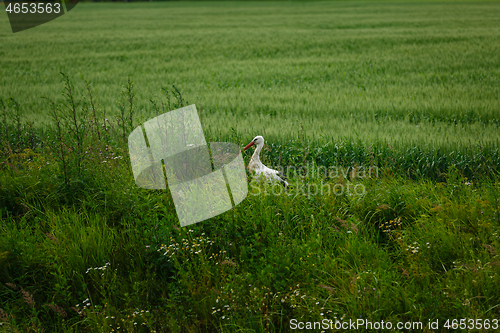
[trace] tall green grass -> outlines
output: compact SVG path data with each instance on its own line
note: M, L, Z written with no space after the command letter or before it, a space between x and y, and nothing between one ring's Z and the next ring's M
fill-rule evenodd
M320 322L324 319L345 321L360 319L390 322L417 322L440 321L442 330L447 318L478 318L492 320L498 318L500 223L498 174L490 169L477 169L472 179L465 176L464 170L444 159L436 177L432 168L415 162L425 157L420 150L408 150L397 160L392 152L348 141L322 146L305 141L305 134L283 145L273 144L263 152L265 159L274 156L296 168L290 174L290 190L251 182L248 198L230 211L191 227L179 228L173 202L168 192L139 189L135 186L122 132L130 130L125 119L135 119L126 113L114 122L106 122L102 110L97 110L95 120L91 105L92 87L86 91L74 91L72 82L61 76L66 101L47 105L54 107L53 126L33 133L25 123L20 124L20 136L5 136L0 167L0 242L1 324L8 331L48 331L53 332L118 331L133 332L234 331L239 330L284 332L290 330L292 321ZM170 104L173 109L185 102L177 89L167 90L155 106ZM126 102L136 93L129 80L123 91ZM427 163L440 161L440 155L427 156ZM71 100L87 100L73 110ZM16 125L8 123L7 132L16 131ZM371 167L376 171L360 173L361 169ZM32 149L29 145L31 136L37 138ZM340 167L340 172L330 173L332 167ZM234 132L228 139L239 141Z
M265 196L263 188L253 185L249 197L233 210L189 228L179 228L172 202L163 192L135 189L129 175L127 161L117 160L116 164L103 170L100 188L86 188L85 194L72 204L52 205L47 197L57 196L47 185L52 181L33 172L2 172L2 199L9 194L18 204L17 211L3 208L0 238L3 326L18 331L124 331L128 332L215 331L289 331L290 320L319 321L324 318L344 320L362 318L373 321L433 321L459 317L493 319L498 317L499 273L498 269L499 233L498 180L477 184L468 182L455 171L450 171L447 184L385 176L354 181L365 188L364 193L322 193L312 190L312 185L348 185L347 179L292 178L292 188L288 195L271 188ZM38 157L26 164L34 169L47 165Z

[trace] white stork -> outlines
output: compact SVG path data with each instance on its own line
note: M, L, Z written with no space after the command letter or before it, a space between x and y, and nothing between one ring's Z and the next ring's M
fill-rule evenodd
M255 173L256 177L262 178L262 177L271 181L279 181L286 189L289 185L285 179L287 178L282 173L276 170L271 169L262 164L260 160L259 155L264 145L264 138L261 136L256 136L249 144L242 149L242 152L254 145L256 145L256 148L248 165L249 170Z

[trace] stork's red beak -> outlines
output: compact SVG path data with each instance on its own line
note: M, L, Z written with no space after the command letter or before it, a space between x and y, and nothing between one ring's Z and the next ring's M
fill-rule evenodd
M244 151L249 148L255 144L255 142L251 141L253 142L251 142L246 146L241 150Z

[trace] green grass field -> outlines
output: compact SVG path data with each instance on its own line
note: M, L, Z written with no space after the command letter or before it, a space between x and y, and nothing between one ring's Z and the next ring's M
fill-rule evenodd
M305 2L181 3L81 4L77 10L52 22L28 31L12 34L4 14L0 26L2 42L0 77L3 98L15 97L38 123L47 121L47 105L39 97L44 96L60 97L60 71L82 86L84 77L94 85L99 101L109 114L117 113L115 101L129 74L137 87L137 105L144 119L152 116L150 99L174 83L184 94L186 99L204 110L207 132L233 127L249 140L257 132L277 141L297 136L301 122L310 136L324 134L332 138L359 138L364 141L382 140L434 145L492 143L498 146L500 117L498 110L500 70L500 8L497 2L450 3L350 2Z
M333 324L357 319L391 322L395 331L410 331L396 327L396 322L414 322L413 331L496 330L500 316L500 151L500 2L381 2L375 1L263 2L191 2L81 3L68 14L39 27L13 34L5 13L0 20L0 332L288 332L296 322L322 323L314 332L342 331ZM252 184L247 199L229 212L189 227L181 228L169 192L139 189L134 183L125 138L132 129L157 114L186 104L196 104L207 141L230 141L244 147L256 134L265 136L263 163L276 168L342 170L336 174L292 173L290 191L284 194L279 188ZM467 319L464 327L450 325L463 318L482 319L483 327ZM374 167L376 174L359 173Z

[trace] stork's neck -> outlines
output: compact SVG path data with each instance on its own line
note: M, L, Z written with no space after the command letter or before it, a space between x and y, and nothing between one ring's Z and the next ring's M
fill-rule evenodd
M260 160L259 155L263 147L264 143L260 144L258 144L253 154L251 159L252 161L257 163L261 163Z

